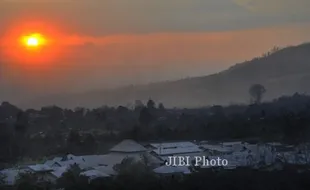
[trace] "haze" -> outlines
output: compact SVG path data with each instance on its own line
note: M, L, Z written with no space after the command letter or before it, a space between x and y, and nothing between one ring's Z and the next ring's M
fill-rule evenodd
M294 45L310 40L310 1L306 0L195 0L158 0L154 1L140 0L52 0L1 0L0 5L0 40L4 43L7 32L14 27L33 21L43 23L58 31L64 42L61 47L61 52L52 62L51 67L47 67L45 63L51 60L45 60L40 64L30 66L20 60L20 64L6 55L4 51L10 47L1 42L0 73L2 99L19 102L26 97L32 97L54 93L85 92L92 89L102 89L131 84L139 84L211 74L224 69L234 64L260 55L275 46L284 47L290 45Z

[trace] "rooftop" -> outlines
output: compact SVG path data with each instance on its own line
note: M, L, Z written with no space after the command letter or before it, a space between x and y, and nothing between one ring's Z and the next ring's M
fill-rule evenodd
M195 147L199 146L191 142L186 142L186 141L184 142L180 142L164 143L151 143L150 145L154 147L155 148L161 148L159 147L164 148L184 148Z
M153 152L154 152L159 155L161 156L168 155L182 154L187 153L196 153L203 152L202 148L201 150L198 146L196 147L179 148L175 148L159 149L161 148L153 150Z
M128 153L133 152L143 152L147 151L147 149L138 143L132 140L126 139L128 140L124 140L109 150L112 152L124 152Z

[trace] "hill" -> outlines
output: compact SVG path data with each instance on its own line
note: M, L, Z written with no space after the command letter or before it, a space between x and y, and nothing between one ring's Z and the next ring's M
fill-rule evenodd
M310 81L310 43L306 43L297 46L287 47L254 59L237 64L228 69L213 75L185 79L176 81L172 81L136 86L130 86L122 88L89 92L80 94L47 97L34 101L28 102L27 106L50 104L55 104L68 107L84 106L89 107L95 107L101 105L126 105L133 102L138 99L144 101L151 98L157 102L161 102L168 107L196 107L214 104L245 103L249 102L248 88L255 83L259 83L265 86L267 90L265 100L269 100L284 95L290 95L297 92L302 93L308 93L310 89L308 81Z

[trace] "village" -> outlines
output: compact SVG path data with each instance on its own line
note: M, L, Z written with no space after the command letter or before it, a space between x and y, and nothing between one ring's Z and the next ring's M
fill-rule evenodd
M309 163L309 159L307 146L303 146L304 149L291 146L286 146L279 143L253 144L245 142L233 142L213 143L205 141L196 142L196 141L150 143L148 144L140 144L134 140L126 139L117 144L109 150L109 153L102 155L85 155L79 156L68 154L61 157L56 157L39 164L18 166L2 170L1 173L5 178L4 182L8 185L14 185L19 174L25 172L30 172L36 174L40 180L52 183L56 183L57 179L71 167L76 164L83 172L80 174L92 179L117 176L118 172L115 166L121 164L127 158L131 158L136 161L147 160L147 164L153 171L157 175L162 176L169 176L177 174L186 175L194 172L191 166L184 166L176 164L173 167L166 164L170 157L174 156L195 158L196 157L205 157L211 160L219 158L227 160L227 165L224 166L224 169L235 169L238 167L248 167L271 170L281 170L284 163L297 164L305 164ZM199 167L211 167L202 165Z

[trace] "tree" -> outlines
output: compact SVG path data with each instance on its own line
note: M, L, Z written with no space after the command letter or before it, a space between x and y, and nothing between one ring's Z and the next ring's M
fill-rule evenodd
M68 136L67 141L67 151L70 152L76 152L80 151L81 139L81 137L78 131L72 130L71 130Z
M128 157L124 158L120 164L117 164L113 167L115 171L117 171L119 176L122 177L130 177L130 178L138 181L139 180L144 177L148 176L153 173L147 165L149 161L148 158L143 155L141 155L141 160L134 160L136 159L132 157Z
M15 132L16 138L15 137L16 142L18 145L19 152L19 156L22 156L24 151L25 147L26 140L25 139L28 127L28 118L26 114L24 112L20 111L16 116L15 128Z
M264 86L260 84L255 84L251 86L249 90L249 93L252 99L252 103L253 102L256 104L260 104L264 94L266 93L266 90Z
M6 176L2 173L0 173L0 187L5 184L5 182Z
M152 115L151 114L147 108L143 108L140 112L139 119L140 124L146 126L148 126L152 119Z
M282 49L280 47L274 46L273 48L266 53L263 54L262 57L267 57L279 51L280 50Z
M88 183L88 179L86 176L82 176L80 175L82 171L80 167L76 164L74 164L64 173L62 175L57 181L57 185L59 188L63 188L66 190L74 190L83 189Z
M88 134L85 139L84 142L86 152L93 154L96 151L97 147L97 142L95 138L92 134Z
M144 106L143 102L140 100L136 100L135 103L135 109L136 111L140 111Z
M13 147L13 143L12 143L14 140L12 130L11 132L10 128L7 123L3 122L0 122L0 162L6 162L11 160L12 159Z
M105 111L102 109L97 109L93 111L95 112L97 119L100 121L104 121L102 122L106 121L107 117Z
M155 107L155 102L151 99L149 99L147 103L147 108L150 109L154 109Z
M158 109L161 110L165 110L165 108L163 104L164 103L159 103L158 105Z
M81 142L81 138L79 132L75 130L71 130L68 136L68 139L67 139L69 143L72 143L76 145L80 143Z
M39 185L38 184L38 180L37 176L33 173L29 172L22 172L24 173L19 173L16 179L16 184L17 190L26 190L41 189Z

